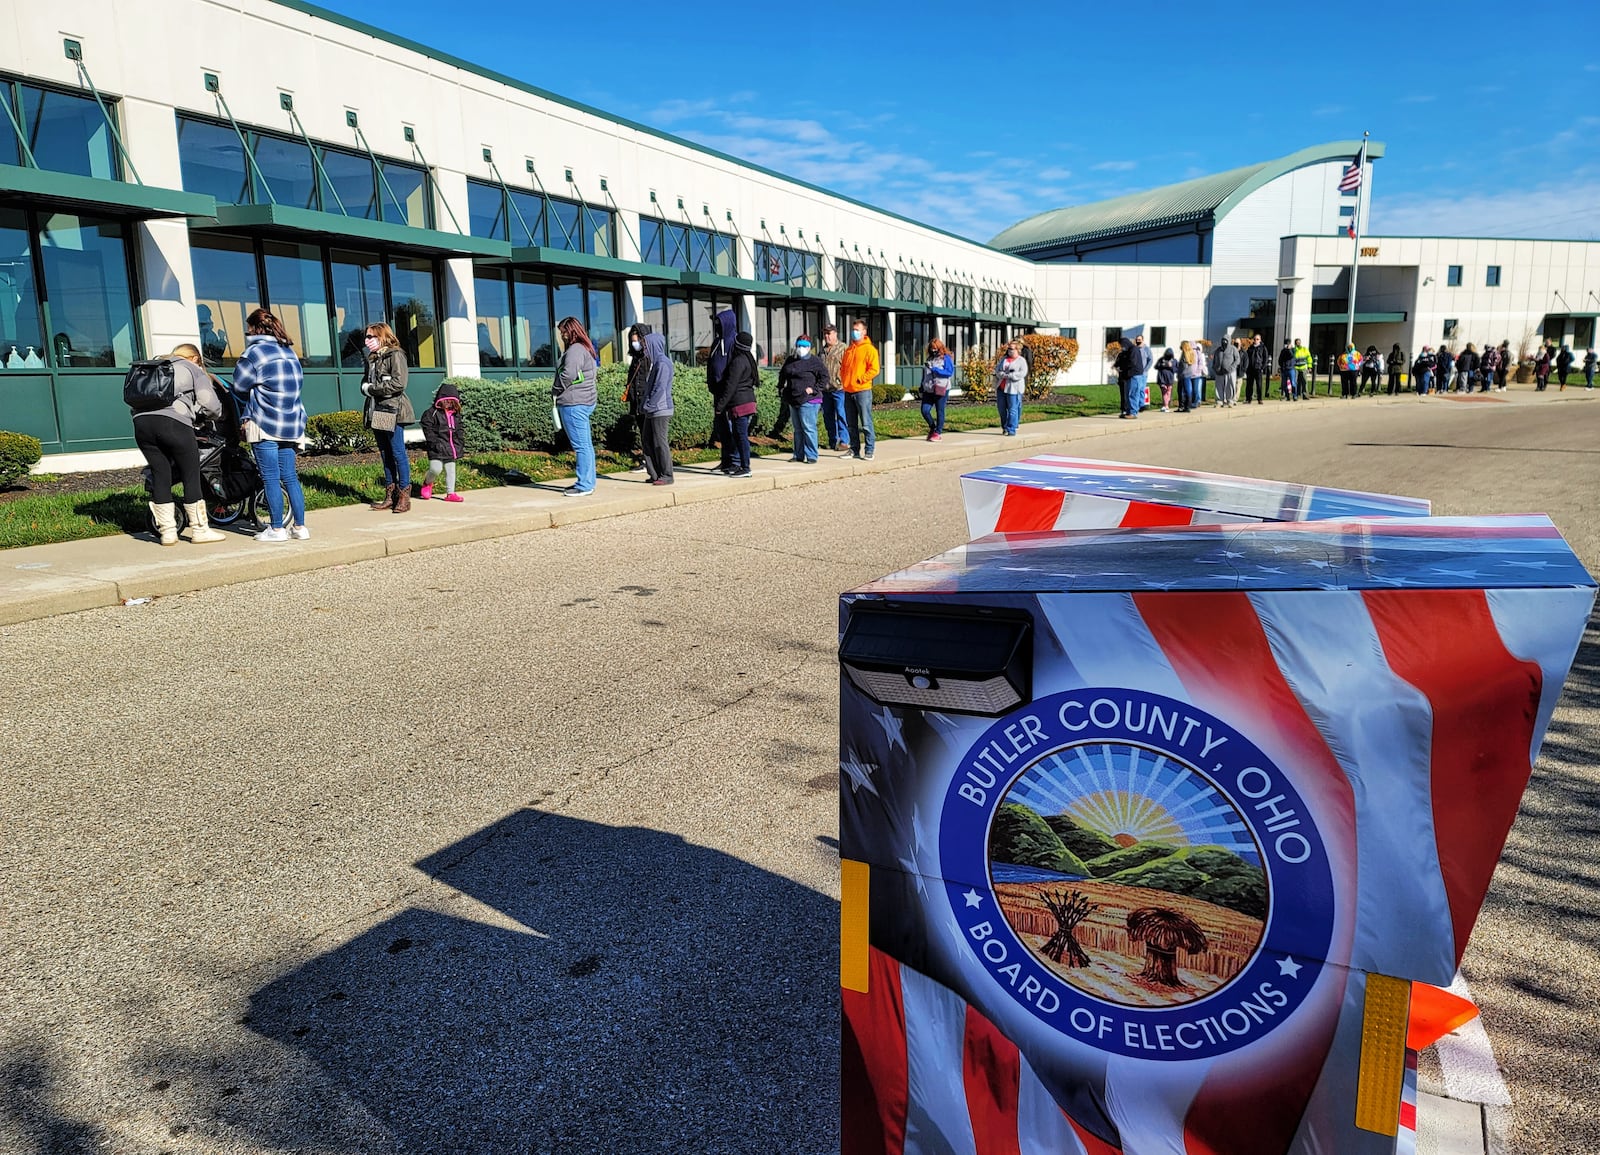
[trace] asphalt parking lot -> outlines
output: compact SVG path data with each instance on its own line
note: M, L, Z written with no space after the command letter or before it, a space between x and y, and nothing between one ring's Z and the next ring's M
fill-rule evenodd
M836 594L965 539L957 477L980 458L687 505L0 628L10 757L0 796L6 902L0 941L0 1150L24 1152L825 1152L837 1149ZM1464 967L1512 1094L1510 1151L1600 1151L1591 1073L1600 1061L1600 873L1592 851L1600 834L1600 635L1591 626ZM1190 427L1119 430L1071 452L1430 497L1439 513L1548 511L1592 571L1600 571L1600 407L1588 402L1522 403L1426 403L1266 413Z

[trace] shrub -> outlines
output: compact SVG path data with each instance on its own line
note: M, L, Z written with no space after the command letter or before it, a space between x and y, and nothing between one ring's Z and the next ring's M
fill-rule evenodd
M903 386L893 382L874 383L872 389L874 405L882 405L901 401L907 391Z
M41 459L43 449L39 439L26 434L4 431L0 431L0 488L5 488L26 475L31 467Z
M307 421L307 434L312 450L319 453L345 454L376 450L376 443L371 431L366 428L361 411L340 411L313 415Z
M986 354L980 348L972 347L963 354L959 367L959 374L964 394L979 403L992 402L994 397L993 376L997 358Z
M1020 339L1030 356L1030 374L1025 384L1024 393L1025 401L1042 401L1053 390L1057 374L1067 372L1075 362L1078 352L1078 344L1075 339L1043 334L1027 334Z
M465 446L469 453L498 451L503 448L557 451L568 448L567 439L555 430L550 378L489 380L478 378L449 378L461 393ZM703 368L680 365L674 365L674 409L667 435L672 448L683 449L704 446L712 436L714 414ZM622 396L626 381L626 365L604 366L597 382L597 405L591 421L594 443L624 453L638 446L637 431ZM751 434L762 434L771 429L779 409L775 373L763 371L757 393L758 412L752 423Z

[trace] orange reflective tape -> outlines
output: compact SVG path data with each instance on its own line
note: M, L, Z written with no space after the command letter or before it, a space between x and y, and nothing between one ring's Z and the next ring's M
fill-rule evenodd
M1411 985L1408 981L1377 974L1367 974L1366 979L1361 1048L1355 1115L1357 1128L1393 1137L1397 1133L1405 1067L1405 1054Z
M841 859L841 934L840 943L841 987L863 993L868 991L869 951L868 917L869 911L870 868L865 862Z

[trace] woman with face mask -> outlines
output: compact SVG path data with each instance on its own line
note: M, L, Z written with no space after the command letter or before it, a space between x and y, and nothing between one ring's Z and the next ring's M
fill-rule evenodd
M382 498L371 504L370 509L406 513L411 507L411 484L410 463L404 440L405 427L416 420L415 412L405 392L408 372L407 361L394 332L387 324L377 323L367 327L365 334L367 365L361 389L366 398L363 415L366 426L373 431L382 460L385 492Z
M829 383L828 369L823 359L814 355L810 335L800 335L795 344L795 352L784 361L779 374L779 390L791 416L794 432L792 460L803 463L816 463L818 459L817 416Z
M653 486L672 485L674 480L668 429L673 411L673 367L662 337L647 324L638 323L629 330L630 359L624 398L638 426L643 454L643 466Z

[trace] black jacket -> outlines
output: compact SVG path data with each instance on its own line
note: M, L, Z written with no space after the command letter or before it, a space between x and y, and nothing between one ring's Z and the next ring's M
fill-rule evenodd
M1294 372L1294 353L1292 347L1286 345L1280 351L1277 357L1277 365L1281 375L1287 376Z
M778 382L780 395L787 405L798 405L819 399L829 384L827 368L822 358L813 354L803 357L792 355L786 359L780 369Z
M1259 345L1252 344L1245 351L1244 368L1247 373L1270 374L1272 366L1271 354L1267 345L1263 343Z
M1478 354L1474 351L1463 351L1456 359L1455 366L1458 373L1469 376L1473 374L1478 367Z
M1138 355L1135 347L1130 341L1122 346L1117 355L1114 363L1119 385L1129 383L1138 372L1138 367L1143 361Z
M458 411L454 415L454 423L452 427L447 412L436 405L429 408L423 415L420 422L429 459L437 461L458 461L464 456L463 425L462 416Z
M759 380L759 374L752 350L752 339L748 333L740 332L737 337L735 346L728 358L725 371L712 387L714 412L720 416L726 414L731 408L756 403L756 386Z

